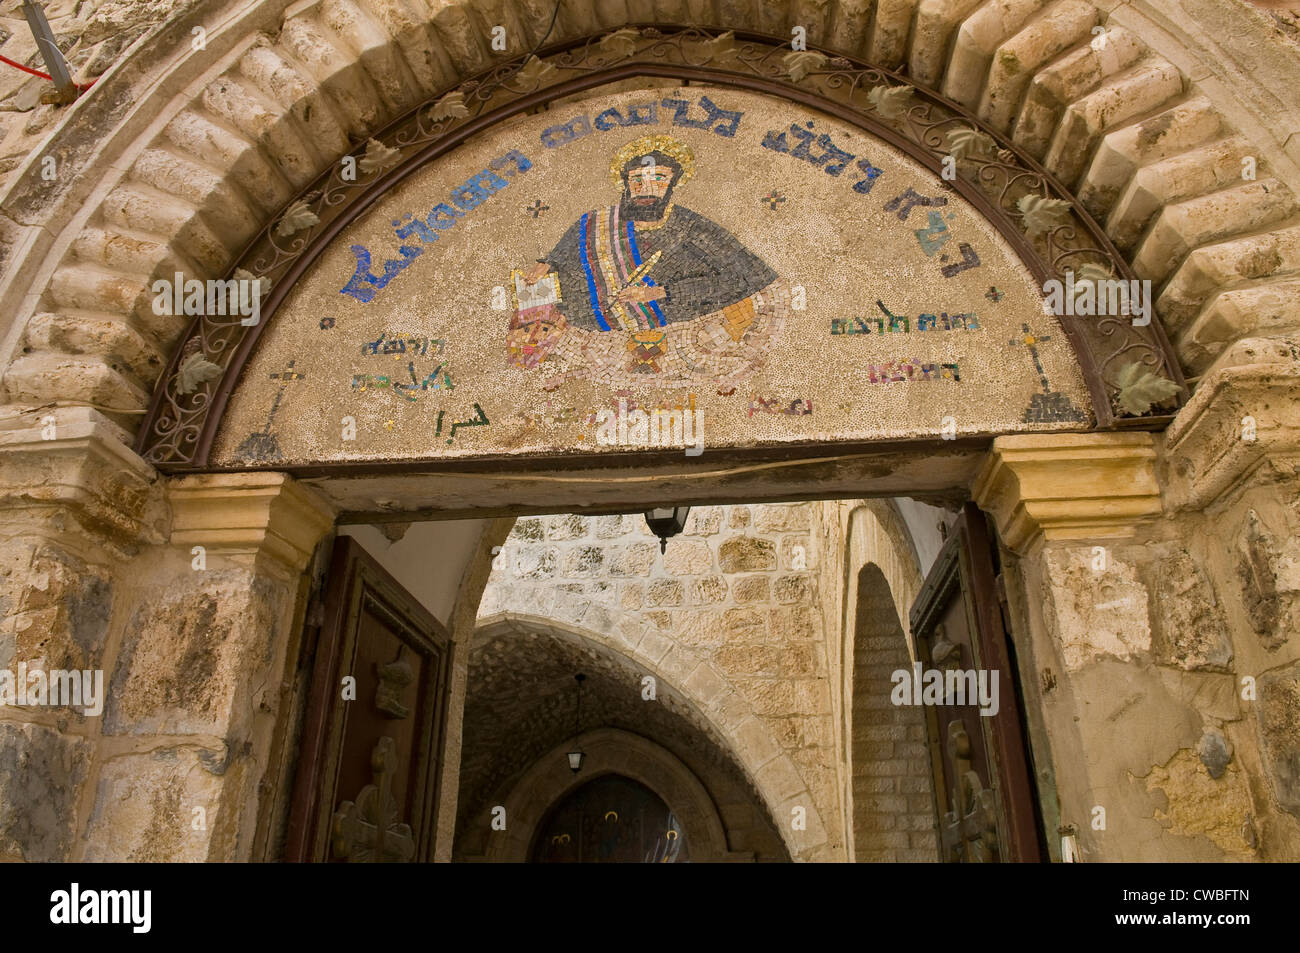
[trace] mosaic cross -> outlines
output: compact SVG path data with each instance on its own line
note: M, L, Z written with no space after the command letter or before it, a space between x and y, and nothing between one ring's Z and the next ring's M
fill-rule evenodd
M282 458L277 439L270 432L282 401L285 391L285 385L305 379L306 374L294 371L295 361L290 360L284 371L268 374L271 380L278 381L281 386L276 391L263 431L251 433L237 448L237 452L246 462L263 461L277 461Z
M1053 340L1050 335L1037 336L1031 330L1028 324L1022 324L1023 336L1010 339L1008 344L1012 346L1023 345L1027 347L1039 376L1044 393L1050 393L1050 387L1040 357L1037 347L1037 343Z
M269 375L270 379L276 380L280 380L282 385L289 382L304 379L306 375L293 370L296 361L290 360L284 372L272 373Z
M985 295L986 298L995 303L999 302L1004 297L1005 293L995 286L991 286Z
M773 190L760 200L767 204L770 210L776 210L780 204L788 200L781 191Z
M285 371L269 374L270 379L279 381L281 387L277 390L266 425L264 432L269 433L284 394L284 385L304 379L306 375L293 370L296 361L290 360Z
M535 219L539 218L544 212L549 210L550 206L543 204L542 200L536 200L523 208Z

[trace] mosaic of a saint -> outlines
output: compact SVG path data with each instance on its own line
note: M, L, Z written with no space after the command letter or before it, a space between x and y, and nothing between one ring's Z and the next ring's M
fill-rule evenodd
M661 383L737 382L762 364L766 344L780 327L789 303L789 289L772 268L723 227L676 202L676 193L695 173L691 147L668 135L653 135L630 142L614 156L609 178L622 192L617 204L585 212L564 234L549 254L528 269L514 271L515 310L507 342L511 362L528 369L550 360L557 365L548 387L578 376L609 383L627 382L630 376L651 375Z

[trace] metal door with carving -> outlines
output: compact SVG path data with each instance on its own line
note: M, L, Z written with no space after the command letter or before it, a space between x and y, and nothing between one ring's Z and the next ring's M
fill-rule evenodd
M922 675L938 685L936 671L944 678L944 689L937 704L926 704L926 710L942 856L948 862L1040 861L1043 857L1041 824L1030 776L1029 757L1021 721L1022 708L1013 653L1000 608L991 541L983 514L968 502L937 558L909 615ZM978 699L968 690L983 678L987 693L993 690L993 673L997 673L997 713L982 716Z
M371 862L428 861L433 856L452 645L446 629L350 537L337 539L324 596L324 622L316 642L310 697L300 743L299 761L285 855L287 860Z

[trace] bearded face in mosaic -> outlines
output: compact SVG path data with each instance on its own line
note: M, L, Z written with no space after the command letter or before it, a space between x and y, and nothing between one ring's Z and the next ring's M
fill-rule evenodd
M617 204L585 212L569 227L545 259L520 275L527 289L544 280L556 282L554 308L563 314L570 328L593 332L630 331L639 338L675 324L706 319L725 327L727 336L738 342L755 320L755 297L777 281L777 273L722 226L678 203L677 192L694 174L694 156L690 148L672 136L647 136L625 145L611 164L611 181L622 188ZM643 362L634 369L655 373L656 363Z

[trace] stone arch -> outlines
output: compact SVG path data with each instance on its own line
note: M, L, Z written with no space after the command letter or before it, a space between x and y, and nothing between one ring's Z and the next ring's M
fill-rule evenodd
M844 829L852 860L935 859L932 837L934 811L929 757L922 710L898 708L889 703L890 674L898 669L909 669L916 655L907 623L910 606L922 587L924 577L913 539L893 500L865 500L839 504L837 525L843 542L841 624L844 641L840 647L840 756L846 768L843 784Z
M431 98L490 61L486 27L504 20L530 39L541 36L551 8L538 0L433 5L422 0L328 0L314 5L275 0L244 6L232 0L194 7L167 23L109 72L14 174L0 203L6 272L0 285L0 313L13 321L4 336L4 399L11 417L61 401L109 408L112 425L91 414L98 435L127 442L137 413L176 349L181 323L151 315L147 307L149 279L177 268L194 277L220 277L258 230L277 218L301 181L308 181L419 98ZM745 24L786 36L791 23L807 24L811 43L908 71L955 98L973 92L975 111L1037 157L1105 226L1140 275L1157 282L1157 307L1189 372L1205 376L1234 364L1291 361L1277 340L1300 326L1295 293L1300 276L1300 232L1291 191L1298 182L1295 139L1278 141L1297 125L1293 88L1261 24L1246 9L1206 0L1215 17L1240 16L1239 28L1214 36L1197 10L1170 17L1148 0L1100 13L1089 3L907 1L884 8L859 0L782 3L629 0L626 5L566 5L553 38L574 37L635 22ZM1242 182L1232 168L1247 145L1261 158L1259 181ZM44 155L60 157L65 173L52 187L35 174ZM197 56L188 47L191 25L208 27L208 56ZM1271 59L1253 76L1241 64L1252 47ZM1109 46L1092 49L1090 22L1109 26Z
M754 714L751 702L721 673L681 644L674 645L652 633L617 624L596 629L549 618L504 612L480 619L475 640L502 634L519 635L529 633L599 647L657 679L659 696L679 696L682 707L689 711L697 728L719 740L719 745L734 761L772 819L790 857L797 859L817 859L824 850L827 835L817 812L814 799L794 762L782 751L763 721ZM795 830L783 821L795 805L805 807L806 830Z
M66 400L110 409L129 428L176 346L184 320L157 317L147 306L151 277L180 270L193 277L218 277L309 181L393 118L493 62L488 38L493 24L518 32L525 50L542 38L552 10L538 0L426 3L421 0L333 0L315 5L269 0L240 11L225 3L179 15L108 73L17 172L0 207L17 223L45 214L42 225L9 227L9 270L0 293L0 312L16 316L6 342L5 398L26 410ZM1173 22L1150 4L1128 5L1105 14L1086 1L965 4L912 0L880 10L854 0L825 3L632 1L624 5L588 4L563 7L550 40L557 41L643 22L746 24L773 36L788 36L791 23L807 26L809 42L908 73L972 111L990 128L1007 133L1101 219L1138 274L1160 285L1157 307L1187 368L1198 373L1234 359L1282 361L1287 355L1242 338L1284 336L1300 324L1293 295L1300 267L1300 233L1291 189L1300 177L1267 117L1282 104L1262 76L1248 77L1239 64L1267 27L1263 17L1229 39L1215 40L1201 23ZM34 175L42 154L61 154L72 167L52 189ZM1232 172L1247 148L1263 160L1257 180L1241 182ZM208 29L205 55L187 49L191 24ZM89 131L106 147L97 151L74 142ZM91 124L90 113L108 100L118 104ZM1095 44L1091 28L1105 20L1106 41Z
M886 577L877 564L868 562L857 572L857 576L850 723L850 793L852 801L852 856L856 862L937 860L932 777L924 713L922 708L891 704L892 672L911 670L908 641Z
M910 657L916 656L907 623L910 608L924 581L924 574L913 539L893 500L866 500L858 503L848 512L846 522L846 545L848 550L850 572L857 572L867 561L876 564L883 574L905 633L905 644Z
M602 728L569 738L536 761L501 800L509 822L502 837L488 837L482 855L467 854L461 859L500 862L526 862L537 828L549 810L577 788L603 775L619 774L643 784L661 798L675 812L683 826L693 863L749 859L750 855L729 851L722 821L705 787L689 768L665 748L637 734L617 729ZM565 753L577 743L586 754L583 773L577 775L568 768Z

